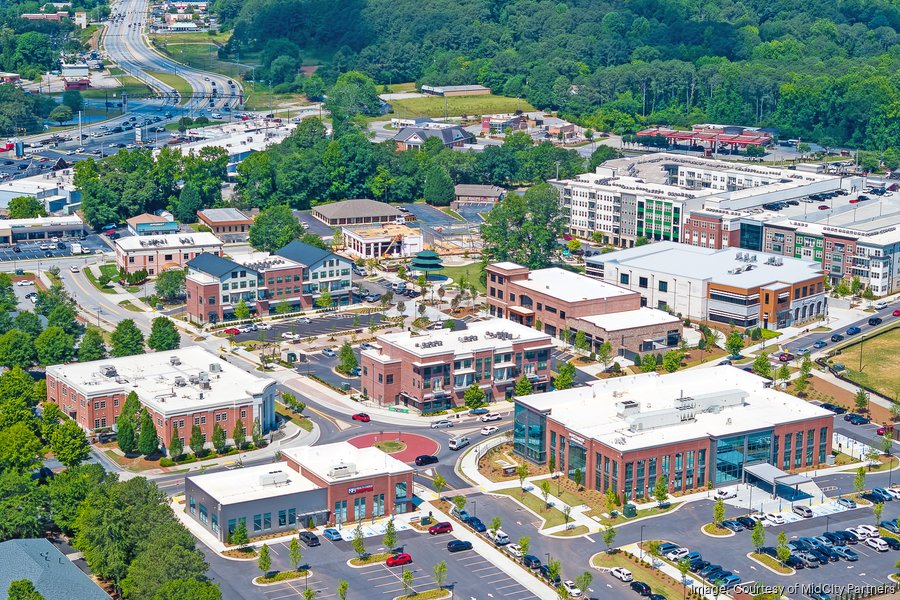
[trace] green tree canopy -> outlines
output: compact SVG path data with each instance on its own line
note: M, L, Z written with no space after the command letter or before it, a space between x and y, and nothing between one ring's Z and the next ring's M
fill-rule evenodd
M21 219L38 217L42 216L46 216L47 213L42 202L31 196L23 196L10 199L8 205L9 219Z
M557 240L563 229L563 218L560 210L558 194L549 184L540 184L531 188L522 196L511 194L487 215L481 229L484 242L483 257L488 262L511 261L535 269L543 268L549 266L557 254L558 244Z
M303 228L288 206L282 205L262 210L250 227L249 240L251 246L257 250L273 252L283 247L300 236L303 232Z
M152 320L151 333L147 340L147 344L152 350L159 351L173 350L180 347L180 334L178 330L170 319L166 317L161 316Z
M111 335L111 355L115 357L120 357L136 355L144 353L144 336L130 318L120 321Z
M156 294L161 298L167 300L174 300L183 297L185 293L186 270L177 268L164 271L158 275L155 284Z

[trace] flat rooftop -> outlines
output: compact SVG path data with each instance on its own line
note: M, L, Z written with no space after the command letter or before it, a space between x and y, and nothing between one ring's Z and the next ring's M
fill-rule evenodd
M51 366L46 369L48 373L76 388L88 397L135 392L143 403L164 414L176 414L205 408L209 409L246 403L250 397L262 395L267 387L276 385L274 380L261 378L245 371L198 346L190 346L176 350L94 361ZM209 384L203 383L204 373Z
M398 346L407 351L422 357L435 356L452 352L458 355L463 355L490 349L499 350L512 347L514 342L543 341L549 348L552 344L550 335L505 319L493 318L487 320L470 323L466 330L454 331L447 329L428 331L422 335L413 335L410 331L384 334L377 338L382 348L386 345ZM382 354L375 348L362 351L367 355L382 361L391 360L391 356Z
M778 255L744 250L740 248L726 248L719 250L663 241L586 258L586 262L610 267L615 265L683 277L709 281L746 289L763 286L776 282L793 283L822 276L820 263ZM749 261L738 259L738 255L752 257ZM780 264L765 264L770 260L777 260ZM738 268L743 270L738 273L732 272Z
M222 222L243 221L252 220L250 217L238 209L234 208L209 208L198 212L204 219L210 222Z
M652 196L665 198L687 200L715 195L718 190L708 189L690 189L671 184L659 178L653 179L624 175L618 170L608 169L605 162L603 166L597 167L597 172L580 174L573 179L567 180L558 180L564 184L586 184L596 187L606 187L612 190L620 190L626 192L637 192Z
M0 220L0 227L19 228L27 228L47 226L83 225L83 221L76 215L70 215L66 216L54 216L14 219L6 219Z
M191 481L217 501L224 505L257 500L320 489L315 483L305 478L289 466L287 462L280 462L188 477Z
M517 280L512 283L533 291L552 296L564 302L574 302L613 298L634 295L636 292L564 269L555 267L530 271L528 280Z
M641 327L663 325L676 325L681 326L682 319L661 310L644 307L639 309L606 314L585 316L575 319L592 324L609 332L625 330Z
M168 248L170 249L179 248L220 246L224 243L211 232L195 232L193 233L180 233L159 235L137 236L128 236L115 241L116 245L125 251L147 250Z
M517 399L518 403L541 412L549 411L549 418L580 434L622 451L629 451L711 437L719 438L814 418L834 416L829 411L795 397L765 386L767 380L732 366L721 366L662 375L652 373L595 381L583 387L531 395Z
M407 473L412 471L412 467L404 463L374 447L358 448L347 442L336 442L336 443L288 448L282 450L283 455L295 461L304 468L312 472L329 483L352 479L367 478L382 475ZM335 467L350 467L344 476L331 476L331 470Z
M421 230L407 225L392 223L384 223L382 224L373 224L350 226L344 226L343 229L358 237L368 239L402 236L418 236L422 235Z

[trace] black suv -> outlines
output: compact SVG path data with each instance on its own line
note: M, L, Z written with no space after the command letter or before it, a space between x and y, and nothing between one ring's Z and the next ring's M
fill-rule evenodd
M311 547L319 546L320 542L318 536L311 532L305 531L299 533L299 538L306 546Z
M874 326L879 325L882 323L882 318L878 317L873 317L868 319L868 323L870 326Z
M439 462L438 457L431 455L421 455L416 457L415 462L416 466L423 466Z
M630 585L631 589L636 592L641 596L648 596L651 594L651 590L650 586L643 582L637 581L633 581Z

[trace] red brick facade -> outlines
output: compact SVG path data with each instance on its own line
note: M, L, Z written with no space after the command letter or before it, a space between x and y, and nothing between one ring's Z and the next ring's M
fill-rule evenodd
M740 227L735 227L732 231L729 227L729 221L718 215L703 213L692 213L684 222L682 240L685 244L701 247L719 249L727 247L740 247Z

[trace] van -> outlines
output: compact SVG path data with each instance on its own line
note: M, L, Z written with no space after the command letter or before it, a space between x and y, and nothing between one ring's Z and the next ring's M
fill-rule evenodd
M449 450L459 450L470 444L470 441L468 437L463 436L459 436L450 439L448 444Z
M498 546L506 545L510 543L510 540L507 534L501 530L497 529L495 532L490 530L487 531L487 537L492 541Z
M813 513L811 509L807 506L794 506L792 510L796 514L804 518L809 518L813 517Z

